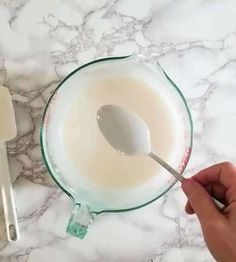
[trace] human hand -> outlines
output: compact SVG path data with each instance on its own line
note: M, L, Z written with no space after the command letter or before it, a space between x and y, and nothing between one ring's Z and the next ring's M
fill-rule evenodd
M220 262L236 262L236 166L229 162L223 162L225 163L220 163L207 168L201 171L189 179L184 180L182 184L182 188L188 199L185 209L188 214L196 213L201 225L204 239L209 250L215 259ZM221 213L217 208L211 197L211 195L227 206Z

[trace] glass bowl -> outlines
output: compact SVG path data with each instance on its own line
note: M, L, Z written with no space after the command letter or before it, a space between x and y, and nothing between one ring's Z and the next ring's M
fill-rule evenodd
M101 72L111 75L119 69L120 74L139 76L139 70L145 70L148 82L153 77L157 88L161 88L161 92L165 94L165 99L167 99L176 113L176 119L177 127L175 132L179 132L179 141L181 141L181 147L169 163L171 165L182 174L185 169L191 155L193 134L193 127L190 112L185 99L180 90L163 69L155 58L148 60L140 56L133 55L122 57L112 57L100 59L86 64L73 71L58 85L51 96L48 101L43 115L40 136L41 149L44 162L50 174L59 187L70 197L74 204L71 217L67 227L67 232L72 235L83 239L87 232L88 227L97 215L106 212L120 212L133 210L144 206L158 199L169 190L176 183L176 179L165 170L158 174L158 179L151 179L147 182L143 184L133 188L124 189L104 188L93 186L80 178L79 174L71 179L66 176L63 166L67 160L64 156L63 145L60 132L60 126L63 121L63 114L74 98L73 92L78 92L79 89L86 88L85 82L100 75ZM51 145L52 138L58 142L54 146ZM56 153L52 153L53 146L54 148ZM153 76L148 75L149 73Z

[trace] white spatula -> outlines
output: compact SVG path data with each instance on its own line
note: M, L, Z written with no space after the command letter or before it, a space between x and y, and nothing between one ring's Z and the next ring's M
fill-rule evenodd
M16 137L17 132L15 118L14 110L10 93L6 87L0 86L0 185L3 203L7 236L7 237L10 242L15 241L19 239L19 230L14 199L10 173L7 152L6 146L5 142L11 140Z

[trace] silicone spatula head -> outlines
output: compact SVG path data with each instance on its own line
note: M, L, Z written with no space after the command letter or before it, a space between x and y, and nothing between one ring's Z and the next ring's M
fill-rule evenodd
M0 142L3 142L8 141L16 137L17 132L16 125L14 110L12 102L12 99L9 91L6 87L0 86Z

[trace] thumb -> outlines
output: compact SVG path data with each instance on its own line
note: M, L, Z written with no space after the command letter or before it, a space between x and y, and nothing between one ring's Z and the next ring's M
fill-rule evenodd
M210 221L217 220L221 218L221 215L210 196L203 186L200 183L193 179L185 179L182 183L182 188L187 197L201 224L204 224Z

